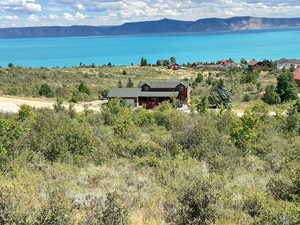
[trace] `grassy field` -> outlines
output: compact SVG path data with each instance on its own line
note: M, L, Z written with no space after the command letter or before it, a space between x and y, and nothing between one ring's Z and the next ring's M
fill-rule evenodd
M68 100L71 98L72 94L78 87L81 82L83 82L90 88L91 92L90 96L88 96L88 100L94 100L98 99L99 93L102 89L108 88L117 87L120 80L125 88L130 77L136 87L140 81L147 80L168 79L174 77L181 79L195 76L194 72L189 70L174 71L161 67L150 67L128 66L110 67L106 66L104 67L88 68L84 67L68 68L58 68L50 69L44 68L40 69L20 68L20 67L5 69L4 68L0 69L0 94L5 95L36 97L39 97L39 89L41 85L45 83L49 85L53 92L53 97L59 97Z

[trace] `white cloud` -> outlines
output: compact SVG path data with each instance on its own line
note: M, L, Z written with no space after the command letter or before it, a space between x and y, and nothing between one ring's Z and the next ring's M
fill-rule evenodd
M88 16L82 13L78 12L74 13L76 14L67 13L63 13L62 15L53 14L49 14L47 18L47 19L54 20L61 20L76 21L78 22L79 20L83 20L88 18Z
M64 19L69 20L73 20L74 19L73 15L72 15L69 13L64 13L63 16Z
M5 16L0 16L0 20L17 20L20 18L16 15L9 16L11 15L7 15Z
M74 16L74 18L79 19L85 19L89 16L84 15L84 14L77 12Z
M84 5L80 3L79 2L76 6L77 9L80 10L85 10L86 9Z
M39 21L39 17L33 14L30 15L30 17L29 15L27 19L30 21L34 22L38 22Z
M0 0L0 16L17 16L25 18L22 24L33 25L39 24L46 25L62 25L79 24L102 25L120 24L126 22L146 20L155 20L163 18L167 18L185 20L195 20L200 18L215 17L249 16L272 17L299 17L300 0L49 0L47 5L41 4L46 0ZM16 20L21 24L21 20L12 17L11 21ZM0 27L8 23L0 21ZM33 19L31 15L37 15Z
M17 12L32 13L41 12L42 10L42 5L40 4L35 0L1 0L0 3L0 10L6 12Z

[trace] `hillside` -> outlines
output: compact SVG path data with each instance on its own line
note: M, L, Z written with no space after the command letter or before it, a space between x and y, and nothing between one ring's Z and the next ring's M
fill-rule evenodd
M284 28L298 26L300 25L300 18L269 18L247 17L234 17L230 18L216 18L200 19L196 21L185 21L166 19L155 21L134 22L116 26L75 26L63 27L59 26L39 27L8 28L0 28L0 38L22 38L45 37L58 37L81 36L95 36L118 35L154 34L165 33L174 33L197 32L216 32L223 31L246 30L270 28Z
M15 98L0 98L0 102L9 100L33 104L31 97L40 97L39 102L48 105L58 98L53 109L36 107L22 106L17 114L0 113L0 225L193 225L300 225L300 156L300 99L296 100L298 93L290 72L277 71L274 63L265 71L252 71L239 68L229 71L213 70L206 65L200 68L187 67L175 72L159 66L133 67L87 66L67 68L26 68L18 67L0 68L0 94L15 94ZM136 86L140 80L166 79L172 77L184 79L190 78L193 84L193 96L190 107L192 114L177 110L175 102L164 102L156 109L132 108L114 99L101 106L101 110L86 108L81 112L68 100L95 99L99 91L103 95L103 88L114 87L131 79ZM217 110L208 108L209 104L205 99L213 102L220 100L225 103L232 99L232 105L226 109L222 103ZM240 118L233 111L244 106L244 113ZM271 111L275 111L277 115L269 116Z

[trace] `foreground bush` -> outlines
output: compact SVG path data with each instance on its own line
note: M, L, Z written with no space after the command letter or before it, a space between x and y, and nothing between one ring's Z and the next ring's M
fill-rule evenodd
M98 202L95 203L93 208L82 225L127 225L128 223L128 215L127 211L124 206L121 205L119 201L120 201L117 196L116 193L107 193L107 198L103 206Z
M45 202L37 216L33 225L72 225L73 223L71 217L71 215L72 211L69 203L64 194L62 193L57 190L49 193L48 201Z
M170 223L176 225L209 225L214 223L217 217L217 214L215 206L217 196L213 186L209 182L205 180L201 180L194 183L194 184L190 185L184 189L182 194L178 197L177 202L173 208L167 212Z

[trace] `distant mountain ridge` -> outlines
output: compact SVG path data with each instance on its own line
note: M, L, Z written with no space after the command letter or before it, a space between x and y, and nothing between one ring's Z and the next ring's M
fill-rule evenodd
M60 37L93 36L125 35L151 34L168 33L204 32L221 32L228 31L249 30L271 28L283 28L299 26L300 28L300 18L271 18L249 17L234 17L230 18L216 18L200 19L196 21L185 21L166 19L155 21L133 22L115 26L64 26L34 27L10 28L0 28L0 38L23 38L46 37Z

